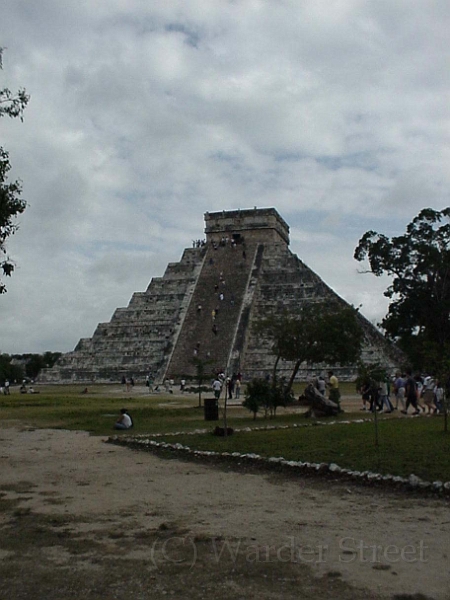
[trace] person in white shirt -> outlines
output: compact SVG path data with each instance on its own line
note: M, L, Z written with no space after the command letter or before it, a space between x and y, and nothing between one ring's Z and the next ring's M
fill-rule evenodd
M118 430L125 430L129 429L133 426L133 422L130 415L128 413L127 409L121 409L121 415L114 425L114 428Z
M218 377L216 378L213 383L212 386L215 396L216 400L217 399L220 397L220 393L222 388L222 384Z

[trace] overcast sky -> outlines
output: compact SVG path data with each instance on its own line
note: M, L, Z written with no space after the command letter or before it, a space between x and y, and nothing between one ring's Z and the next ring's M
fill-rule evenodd
M381 320L387 305L382 293L388 282L360 272L362 266L353 259L353 251L364 232L372 228L389 236L402 234L407 224L424 206L440 210L450 204L450 2L446 0L136 0L3 0L0 24L0 46L5 47L0 87L25 87L32 97L23 120L1 119L0 142L10 153L12 176L23 180L23 196L30 205L19 219L20 231L8 241L9 253L18 266L0 299L0 352L16 353L72 350L81 337L91 337L98 323L109 321L115 309L127 305L134 291L145 291L152 277L162 275L168 263L180 260L183 249L203 236L205 211L274 206L291 227L291 249L332 288L374 322Z

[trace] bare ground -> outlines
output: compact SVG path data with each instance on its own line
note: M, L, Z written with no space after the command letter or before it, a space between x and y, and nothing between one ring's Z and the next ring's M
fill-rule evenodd
M450 513L448 501L416 497L340 483L231 469L158 457L152 454L104 443L104 439L81 432L19 428L4 423L0 430L0 531L0 600L69 598L108 599L211 598L280 599L426 599L442 600L450 598Z

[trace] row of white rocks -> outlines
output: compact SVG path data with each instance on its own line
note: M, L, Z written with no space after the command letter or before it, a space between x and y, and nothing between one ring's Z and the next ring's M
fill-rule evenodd
M358 423L371 422L374 420L367 418L369 419L342 420L336 421L329 421L325 422L321 421L314 421L310 423L297 423L286 425L268 425L251 427L237 428L233 428L234 431L239 432L243 432L262 431L284 429L322 426L333 425L342 425ZM158 433L140 434L132 437L133 439L146 438L157 438L171 436L180 436L204 434L209 433L211 429L202 428L188 431L182 431L166 433Z
M344 420L324 421L314 421L307 423L295 423L287 425L268 425L251 427L237 428L232 428L237 432L242 432L263 431L296 428L323 426L345 425L358 424L369 422L373 422L373 418L367 418L365 419ZM210 429L203 428L189 431L182 431L166 433L162 433L142 434L134 436L133 439L137 439L140 437L149 438L159 438L169 436L180 436L205 434L211 431ZM415 418L411 414L411 418ZM427 417L431 415L423 415Z
M343 468L334 463L319 463L287 460L282 457L263 457L255 453L221 452L196 450L179 443L170 443L157 441L148 437L158 437L165 434L141 435L131 437L111 436L107 441L111 443L117 443L147 449L155 448L186 453L197 457L220 458L260 462L311 472L329 473L362 482L381 483L404 487L414 490L427 490L443 494L450 494L450 482L435 481L431 482L423 480L412 473L408 478L388 474L384 475L369 471L359 471ZM272 426L257 428L244 428L240 431L249 431L260 429L282 429L294 426ZM192 434L206 433L211 430L204 429L188 432ZM186 432L178 432L170 435L186 435ZM347 423L363 422L363 420L349 421ZM336 423L344 423L342 420Z

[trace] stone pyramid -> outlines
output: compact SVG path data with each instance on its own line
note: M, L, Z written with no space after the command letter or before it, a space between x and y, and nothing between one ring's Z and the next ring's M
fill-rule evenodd
M289 249L289 227L274 208L255 209L205 213L205 238L184 251L180 262L169 264L163 276L153 278L145 292L134 293L128 307L117 309L109 322L98 325L91 339L81 339L73 351L63 355L52 369L43 370L39 381L61 383L119 382L124 375L142 382L151 371L156 380L189 378L195 375L195 358L205 361L208 375L223 369L227 373L241 372L245 380L271 373L274 361L270 341L257 337L252 324L273 311L294 309L304 302L328 298L345 302ZM393 369L400 363L401 356L365 318L360 316L365 334L362 359L368 362L379 362ZM355 369L331 366L342 379L354 377ZM281 374L291 372L291 363L283 362L280 367ZM297 376L302 380L309 375L305 364ZM331 365L315 365L314 371L327 369Z

